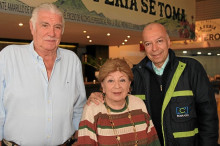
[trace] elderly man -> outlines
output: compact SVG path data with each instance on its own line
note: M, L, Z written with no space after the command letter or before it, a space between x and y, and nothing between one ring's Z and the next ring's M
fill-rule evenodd
M199 62L190 58L183 58L175 56L175 53L170 48L170 39L163 25L156 23L151 23L144 28L143 33L143 42L145 47L146 57L132 69L134 75L134 79L132 85L132 91L131 93L143 99L146 105L148 111L151 117L159 137L161 145L170 146L213 146L217 145L218 135L218 120L216 103L213 91L205 70ZM95 93L90 96L89 101L91 100L97 103L96 98L102 101L99 94Z
M54 5L49 3L47 4L42 4L34 9L30 22L30 27L33 37L33 41L27 45L12 45L3 49L0 54L0 140L2 141L2 145L24 145L31 146L71 144L74 140L74 133L76 133L80 121L83 108L86 101L86 94L84 85L80 59L71 51L57 47L59 46L64 29L64 20L62 12Z
M205 70L199 62L190 58L186 58L176 57L174 53L170 48L170 40L165 28L163 25L156 23L148 24L143 31L143 41L147 57L142 60L137 66L133 68L134 77L133 88L133 94L142 95L157 131L160 140L163 145L170 146L199 146L216 145L218 137L218 121L216 103L214 95Z

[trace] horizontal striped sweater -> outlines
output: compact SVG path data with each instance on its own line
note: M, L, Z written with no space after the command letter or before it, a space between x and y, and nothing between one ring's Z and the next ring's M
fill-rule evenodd
M97 146L95 145L104 146L111 146L118 145L117 140L111 125L108 115L107 110L104 104L97 105L92 102L89 106L85 105L81 121L79 125L78 138L78 145L82 145L84 146L88 145ZM133 96L134 95L129 95L127 99L128 106L131 114L132 115L132 119L135 124L138 140L138 145L160 146L160 145L156 131L151 119L148 113L145 105L143 101L137 97ZM120 137L120 145L134 146L135 142L135 135L132 124L128 116L128 111L125 105L124 109L118 110L111 109L111 116L115 125L115 130L116 128L117 133Z

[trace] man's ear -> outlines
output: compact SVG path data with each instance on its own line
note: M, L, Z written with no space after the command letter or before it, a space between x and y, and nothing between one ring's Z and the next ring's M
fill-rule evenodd
M33 32L34 30L32 21L29 21L30 31L31 29L31 33L33 36Z
M171 44L170 38L169 37L167 41L168 45L168 48L170 48Z

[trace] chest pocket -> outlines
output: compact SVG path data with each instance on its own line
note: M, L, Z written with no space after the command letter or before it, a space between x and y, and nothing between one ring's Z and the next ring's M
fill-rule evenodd
M174 92L170 102L171 106L170 105L171 109L170 109L171 111L172 119L176 122L186 122L186 121L196 117L195 105L193 97L193 92L189 90L185 91L180 91Z
M193 97L193 92L191 91L176 91L178 92L174 92L170 102L171 106L170 105L171 114L172 118L171 123L174 138L192 137L193 136L198 133L198 128L196 128L197 126L196 117L197 117L195 109L195 105Z

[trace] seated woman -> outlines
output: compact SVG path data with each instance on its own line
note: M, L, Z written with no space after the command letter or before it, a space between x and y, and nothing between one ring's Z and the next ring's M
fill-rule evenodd
M125 60L119 59L110 59L105 62L105 64L100 68L98 80L101 84L102 89L104 96L104 104L95 105L97 104L93 103L89 105L85 105L81 121L79 126L78 137L78 145L127 145L131 146L138 145L148 145L155 146L160 145L156 131L151 119L148 113L145 105L143 101L137 97L129 94L130 86L133 76L132 72L129 66Z

